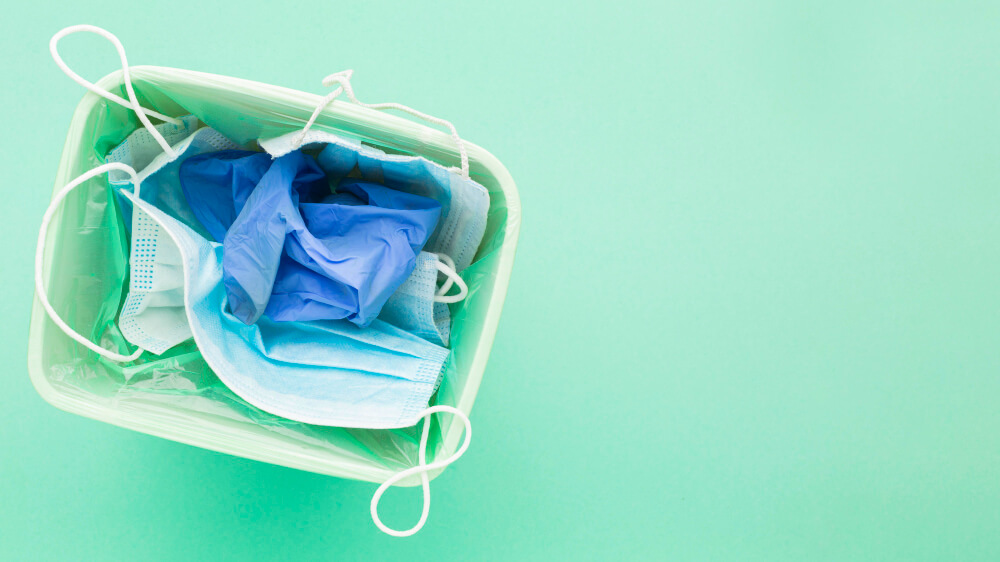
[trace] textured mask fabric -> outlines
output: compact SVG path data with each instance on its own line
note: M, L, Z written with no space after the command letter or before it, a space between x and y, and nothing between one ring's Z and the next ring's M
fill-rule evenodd
M450 309L447 303L434 302L434 321L438 332L445 346L450 346L450 338L451 322Z
M304 136L298 131L259 141L260 147L277 158L302 146L324 145L316 159L328 176L336 180L345 177L356 168L363 179L405 192L434 199L441 204L441 219L424 249L431 252L442 253L452 257L459 272L471 264L485 232L490 201L488 191L477 183L422 157L391 155L375 148L362 145L323 131L309 130Z
M201 155L185 162L181 168L181 182L196 216L215 239L224 241L223 272L232 314L250 325L264 315L275 321L346 319L364 328L374 320L390 296L410 275L418 254L437 223L441 208L436 201L367 182L345 179L332 192L327 177L311 156L297 150L273 160L265 153L234 151Z
M181 164L189 158L202 153L241 148L239 146L215 130L205 126L190 133L197 125L197 120L193 115L181 118L183 126L177 126L167 123L156 126L176 153L176 157L163 152L146 128L138 129L107 155L107 162L120 162L140 171L138 175L142 185L140 192L142 199L150 202L163 211L204 235L204 230L194 216L179 182L178 173ZM131 205L125 204L121 197L121 190L131 188L131 182L127 174L116 170L109 174L111 185L119 195L124 221L127 226L131 226Z
M143 212L132 213L133 220L130 254L130 269L129 292L121 311L118 323L124 337L134 345L158 355L170 348L192 337L184 306L183 288L184 282L181 258L176 246L161 230L158 223L152 220ZM127 199L125 206L131 207L131 201Z
M129 190L132 186L130 176L119 170L112 170L109 175L112 187L118 192L123 216L131 228L129 292L121 312L118 323L126 340L157 355L192 337L183 305L183 280L179 257L173 244L162 244L163 235L157 223L146 218L133 216L131 201L121 196L121 190ZM202 128L194 131L198 120L193 116L181 117L181 125L165 123L155 127L178 153L175 158L165 153L146 128L138 129L108 154L107 162L120 162L141 170L139 177L142 184L141 198L152 202L180 220L196 225L179 184L177 172L180 163L191 155L236 145L212 129Z
M434 301L438 288L438 280L437 255L427 252L421 252L417 258L417 262L412 274L393 294L382 309L378 318L437 345L448 346L450 333L450 312L447 304Z
M304 423L344 427L379 428L409 427L418 422L434 390L449 351L378 320L363 329L345 321L273 322L265 316L249 327L228 311L222 277L222 246L208 240L161 211L125 192L135 205L134 211L159 224L161 249L169 239L176 247L184 277L184 304L192 334L205 361L233 392L266 412Z
M139 171L143 170L158 156L164 151L147 128L140 127L133 132L121 143L111 150L107 156L106 161L123 163ZM197 129L198 120L193 114L179 118L181 124L163 123L154 127L164 138L169 145L173 146L189 136ZM111 170L108 175L110 183L117 186L130 184L130 177L126 172L119 170Z

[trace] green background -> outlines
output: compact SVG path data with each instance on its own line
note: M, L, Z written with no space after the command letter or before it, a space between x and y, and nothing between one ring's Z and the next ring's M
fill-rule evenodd
M0 43L0 107L5 108L0 155L5 177L0 352L9 364L0 401L0 560L38 560L448 560L649 559L696 560L995 560L1000 558L1000 318L1000 189L1000 6L995 2L854 2L805 7L798 2L546 3L535 0L486 3L184 2L23 2L5 13ZM413 539L393 539L378 532L367 515L373 484L339 480L205 451L76 417L49 406L33 391L25 365L34 247L71 113L83 93L48 57L48 38L64 25L97 24L119 35L132 62L193 69L319 92L325 74L352 67L362 101L398 101L454 121L463 136L495 153L517 180L524 206L521 240L504 314L472 418L476 434L468 454L433 483L429 525ZM92 35L65 39L62 52L73 69L94 80L119 66L111 47ZM388 524L406 527L419 513L419 490L392 490L382 505Z

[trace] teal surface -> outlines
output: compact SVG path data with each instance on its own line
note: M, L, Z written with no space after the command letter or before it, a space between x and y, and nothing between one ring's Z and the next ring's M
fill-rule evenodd
M0 351L8 363L0 414L0 557L4 560L611 560L1000 560L1000 178L1000 5L988 2L853 2L807 7L795 2L446 3L224 2L214 6L186 0L172 3L26 2L7 14L0 45L4 125L0 155L5 177ZM379 533L366 513L374 485L334 479L205 451L69 415L44 403L29 383L25 362L35 240L73 108L84 93L49 60L47 41L54 31L77 22L103 26L121 37L132 63L190 68L318 92L323 75L356 68L354 87L365 102L398 101L454 121L463 135L496 154L517 180L524 210L518 258L494 349L473 414L474 438L468 454L433 482L430 522L415 538L397 540ZM69 65L93 80L119 67L112 48L94 36L73 36L60 45ZM419 490L392 490L382 503L385 521L406 527L419 515Z

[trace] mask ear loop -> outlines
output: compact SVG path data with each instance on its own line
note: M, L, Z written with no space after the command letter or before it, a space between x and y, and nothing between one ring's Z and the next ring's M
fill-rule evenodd
M120 163L108 163L93 169L76 178L60 190L48 207L42 219L35 259L35 281L36 293L43 307L50 318L67 336L103 357L116 362L130 362L138 358L144 352L141 348L129 355L122 355L111 351L97 345L74 330L61 319L54 309L49 301L43 279L43 271L44 253L47 231L53 217L67 195L75 188L92 178L112 170L119 170L130 174L134 187L134 193L138 198L140 186L140 182L134 169L127 165Z
M394 475L387 480L376 490L371 502L371 516L376 526L383 532L392 536L401 537L411 536L419 531L424 525L429 515L430 503L430 492L428 472L434 470L445 467L458 460L469 447L471 440L471 423L466 415L454 407L442 405L430 407L423 411L423 427L419 449L419 465L402 471ZM421 474L421 484L423 491L423 506L421 516L417 524L405 531L397 531L386 526L380 519L378 515L378 504L382 496L389 487L401 480L417 473ZM451 456L441 461L426 464L426 452L431 422L430 415L441 412L445 412L453 414L461 420L465 427L464 439L458 450Z
M464 299L469 294L468 286L455 269L455 263L450 257L444 254L435 254L439 257L436 265L439 271L446 276L446 280L434 296L434 302L449 303L455 303ZM446 295L453 285L457 285L459 289L458 293L454 295Z
M55 62L67 76L88 90L104 98L134 111L144 126L151 134L164 151L172 157L176 157L176 153L152 124L147 115L177 125L182 125L181 121L154 111L143 108L139 103L133 88L128 64L123 46L115 35L99 27L84 24L67 27L56 33L50 41L50 53ZM120 58L125 86L129 99L127 100L100 88L83 78L72 70L63 60L59 54L57 48L58 43L63 37L80 32L85 32L97 34L111 42L117 51Z
M293 146L297 148L301 146L307 132L315 122L321 112L335 99L342 93L346 92L349 99L357 105L371 109L379 110L392 109L399 110L431 123L437 124L448 128L460 154L462 175L466 178L470 178L469 169L469 161L465 143L459 135L455 126L449 121L432 116L398 103L392 102L373 104L361 103L355 96L350 80L353 74L353 70L346 70L329 75L323 79L323 85L327 87L331 86L335 83L339 84L338 88L323 98L305 125Z

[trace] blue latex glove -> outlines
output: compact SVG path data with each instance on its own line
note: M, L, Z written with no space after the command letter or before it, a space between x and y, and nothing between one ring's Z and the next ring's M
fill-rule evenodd
M297 150L272 161L266 153L227 151L189 158L181 167L180 180L194 214L212 236L223 243L223 277L232 314L248 325L255 322L263 314L278 322L345 318L362 327L373 321L389 297L411 273L418 254L437 224L441 209L436 200L393 190L371 182L343 179L332 194L325 175L313 158Z

